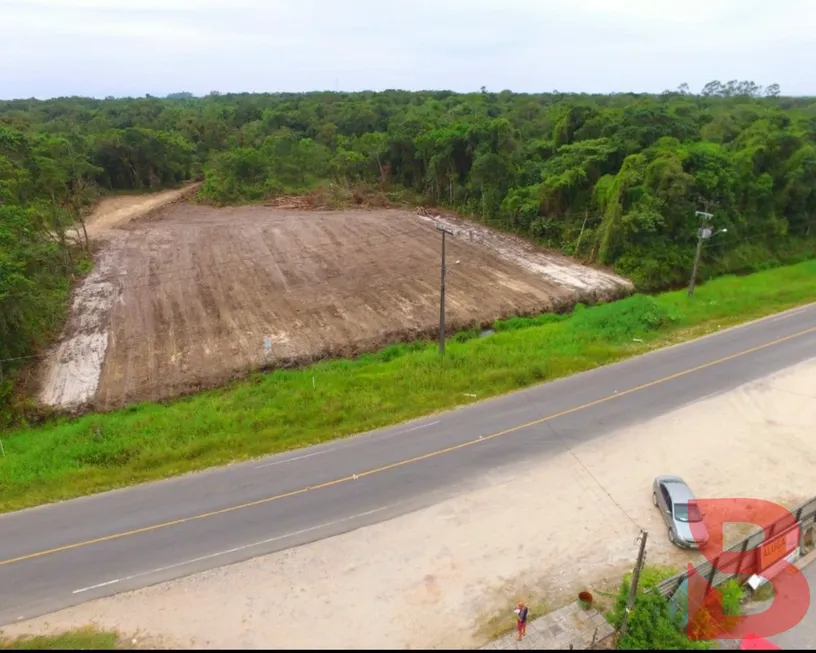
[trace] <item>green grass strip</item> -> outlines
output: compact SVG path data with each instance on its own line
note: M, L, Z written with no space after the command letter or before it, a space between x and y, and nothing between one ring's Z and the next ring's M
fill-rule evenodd
M588 309L579 305L571 315L513 319L495 323L496 334L483 338L472 332L452 337L443 360L438 356L435 343L399 344L355 360L324 362L304 369L258 374L220 389L163 404L144 403L110 413L56 421L2 435L6 458L0 458L0 513L198 470L220 464L303 447L381 427L583 371L816 300L816 260L741 277L723 277L699 287L691 300L683 290L654 296L639 295Z
M14 638L5 638L0 635L0 650L112 650L118 648L118 637L116 633L100 631L93 628L84 628L55 635L39 636L26 636Z

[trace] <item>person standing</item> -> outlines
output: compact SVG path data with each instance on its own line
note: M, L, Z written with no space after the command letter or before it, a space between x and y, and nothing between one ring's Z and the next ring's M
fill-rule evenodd
M523 602L519 602L517 607L514 611L517 616L517 636L516 638L519 642L526 634L526 629L528 614L528 609Z

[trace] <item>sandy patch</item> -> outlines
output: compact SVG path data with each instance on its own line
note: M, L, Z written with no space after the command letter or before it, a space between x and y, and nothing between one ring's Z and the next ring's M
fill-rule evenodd
M86 222L86 229L90 240L103 238L111 230L120 228L134 220L146 218L155 212L177 202L191 197L199 187L200 183L194 183L179 189L174 189L146 195L124 195L105 198L99 202Z
M123 239L119 237L111 239L107 247L97 255L94 268L74 292L69 318L60 341L47 357L43 367L39 398L43 404L71 409L84 405L93 398L97 390L109 340L110 312L120 293L120 286L110 281L110 275L117 268L121 254Z
M480 616L508 607L520 594L531 603L541 594L555 605L581 589L614 580L634 563L639 527L649 530L648 562L683 565L689 556L669 545L662 522L651 503L651 481L656 474L679 474L687 479L700 497L756 497L792 504L816 494L816 428L816 363L815 359L774 376L684 408L547 460L487 474L484 488L409 515L312 544L75 607L7 629L9 635L97 623L101 626L162 637L170 645L201 648L375 648L466 647L482 644L475 635Z

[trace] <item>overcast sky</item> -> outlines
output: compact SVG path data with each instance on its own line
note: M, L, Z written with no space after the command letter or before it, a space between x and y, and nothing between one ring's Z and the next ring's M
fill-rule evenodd
M0 0L0 98L81 95L102 97L160 95L184 90L203 95L209 92L416 89L488 90L607 92L641 91L656 92L687 82L695 92L710 80L748 79L762 85L779 83L784 95L816 94L816 0L498 0Z

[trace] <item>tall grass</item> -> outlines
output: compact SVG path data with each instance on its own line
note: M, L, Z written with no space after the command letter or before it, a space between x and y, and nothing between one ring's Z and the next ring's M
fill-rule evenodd
M495 323L495 334L481 339L474 332L450 339L445 358L440 360L434 343L396 345L358 359L326 362L303 369L260 374L223 388L165 404L145 403L110 413L63 419L35 428L17 430L2 436L6 457L0 459L0 511L7 511L209 467L217 464L310 445L383 426L599 366L716 329L816 300L816 260L749 276L721 278L699 287L692 300L682 291L653 296L636 295L621 301L589 308L578 306L571 315L512 319Z

